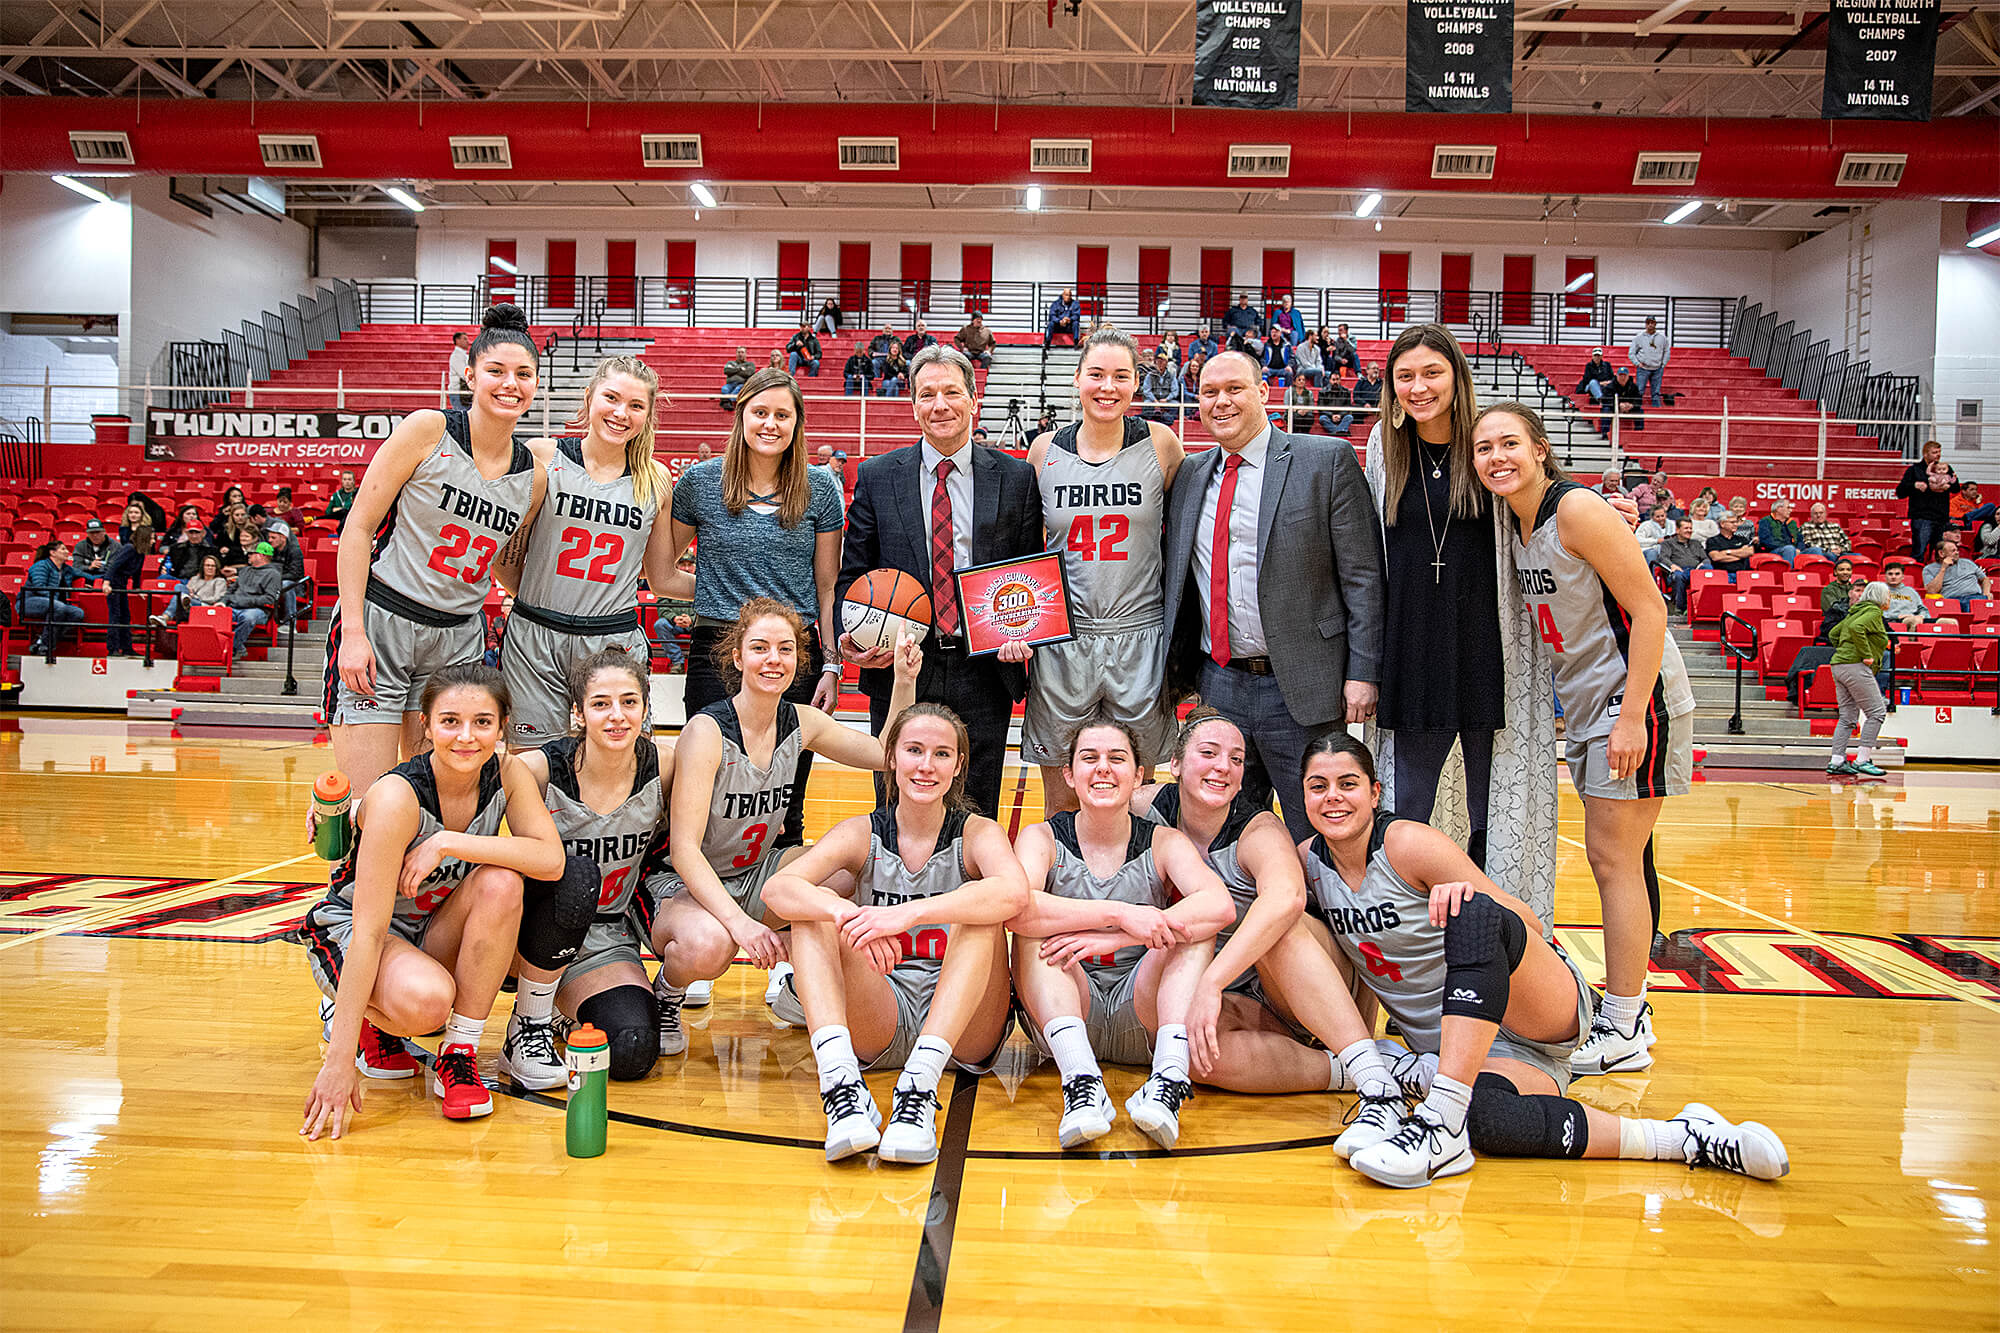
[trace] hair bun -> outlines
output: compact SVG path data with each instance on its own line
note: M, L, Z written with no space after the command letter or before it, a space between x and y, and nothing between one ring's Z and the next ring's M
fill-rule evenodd
M524 311L517 305L509 302L495 303L485 313L482 320L482 328L510 330L525 332L529 329L529 323Z

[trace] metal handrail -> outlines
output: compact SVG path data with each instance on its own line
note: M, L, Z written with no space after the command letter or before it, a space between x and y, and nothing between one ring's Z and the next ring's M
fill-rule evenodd
M1733 735L1743 735L1745 730L1742 714L1743 700L1743 676L1746 662L1758 660L1761 648L1759 627L1726 610L1721 613L1720 643L1725 655L1735 659L1735 698L1734 711L1728 723L1728 732ZM1731 621L1749 631L1751 643L1746 648L1733 643L1726 627Z
M1896 663L1896 649L1899 641L1907 641L1913 646L1945 640L1972 640L1975 650L1982 644L2000 644L2000 636L1963 632L1931 632L1915 633L1900 629L1888 629L1889 647L1884 665L1889 677L1889 685L1884 694L1888 712L1897 712L1900 692L1898 675L1906 675L1918 683L1927 675L1964 677L1972 687L1976 708L1977 682L1985 673L1970 662L1964 671L1915 666L1899 672ZM1993 677L1994 703L1989 712L2000 717L2000 648L1997 647L1990 673Z

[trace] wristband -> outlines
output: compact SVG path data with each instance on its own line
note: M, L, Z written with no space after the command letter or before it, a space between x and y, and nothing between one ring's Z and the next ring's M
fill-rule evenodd
M823 666L821 674L834 673L839 673L843 671L844 667L844 663L836 661L829 661Z

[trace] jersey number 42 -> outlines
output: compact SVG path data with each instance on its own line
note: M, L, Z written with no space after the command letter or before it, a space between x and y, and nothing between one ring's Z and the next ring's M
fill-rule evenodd
M1086 561L1125 561L1129 555L1121 546L1129 532L1129 519L1124 515L1115 513L1096 517L1085 513L1074 517L1065 547Z

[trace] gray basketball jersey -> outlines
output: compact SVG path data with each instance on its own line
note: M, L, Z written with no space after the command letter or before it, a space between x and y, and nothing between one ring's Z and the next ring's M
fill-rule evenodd
M393 917L411 937L478 865L449 857L438 864L422 882L419 893L413 897L396 894ZM420 809L419 827L404 850L405 854L445 828L430 753L424 753L397 766L389 772L407 780L416 793ZM506 796L500 773L500 757L494 756L480 770L475 814L463 832L475 836L498 836L506 810ZM352 910L354 902L354 877L359 857L359 838L353 851L332 869L326 899ZM365 827L366 797L355 817Z
M595 861L602 874L597 910L600 915L616 916L624 914L644 876L649 858L666 841L663 829L665 796L660 778L658 754L652 741L641 737L637 742L637 767L627 799L611 811L601 814L582 800L576 767L584 742L580 737L563 737L540 748L550 770L545 799L567 853Z
M1125 419L1125 443L1117 455L1101 463L1088 463L1077 454L1078 424L1057 431L1036 474L1052 551L1061 552L1069 584L1073 627L1080 631L1115 631L1159 623L1163 617L1163 534L1165 481L1146 421Z
M1215 948L1219 952L1242 922L1256 898L1256 886L1238 859L1238 841L1257 810L1246 812L1232 806L1223 826L1209 846L1204 859L1222 880L1229 892L1235 912L1235 920L1217 935ZM1147 817L1160 826L1179 829L1181 794L1178 784L1167 784L1155 791Z
M1164 909L1170 906L1167 885L1155 865L1152 847L1153 836L1159 825L1133 817L1124 864L1109 877L1100 878L1092 872L1081 850L1076 828L1077 811L1063 811L1046 821L1056 841L1056 856L1048 877L1047 891L1056 896L1079 900L1124 902ZM1085 970L1125 968L1137 963L1147 952L1143 946L1125 946L1109 956L1085 959Z
M699 715L709 716L722 732L722 761L715 778L712 801L701 853L718 877L726 881L750 873L763 861L776 834L782 829L803 745L797 710L791 702L780 700L777 710L776 739L768 767L759 769L745 753L741 723L731 697L704 708Z
M594 482L583 462L581 440L561 440L548 466L544 502L528 541L517 598L530 606L580 618L612 616L634 611L645 550L661 505L659 493L643 508L635 502L633 478L629 470L607 483Z
M1371 840L1369 858L1360 887L1352 889L1337 872L1323 836L1316 836L1309 846L1305 872L1312 909L1323 916L1337 944L1395 1020L1413 1051L1438 1052L1446 968L1444 930L1429 923L1429 896L1398 876L1390 866L1384 847L1385 834L1397 817L1378 813Z
M877 810L871 815L870 854L860 874L854 900L858 906L892 906L915 900L926 899L958 889L966 880L963 840L968 813L961 810L948 811L933 853L918 870L910 871L900 854L895 810L891 808ZM947 923L924 923L912 928L900 941L904 958L898 969L913 967L934 971L940 967L949 932Z
M1563 705L1566 738L1584 740L1608 735L1621 712L1629 664L1629 616L1589 563L1562 547L1557 509L1565 494L1586 489L1566 480L1551 486L1543 499L1534 526L1516 556L1521 595L1553 662L1555 690ZM1694 702L1684 661L1674 637L1666 635L1661 668L1645 713L1649 731L1664 731L1666 719L1693 712Z
M405 483L375 535L370 578L409 601L446 615L463 616L480 611L490 588L493 560L522 523L532 498L534 458L524 445L515 443L508 473L488 482L471 458L466 413L456 409L446 412L446 426L437 443Z

